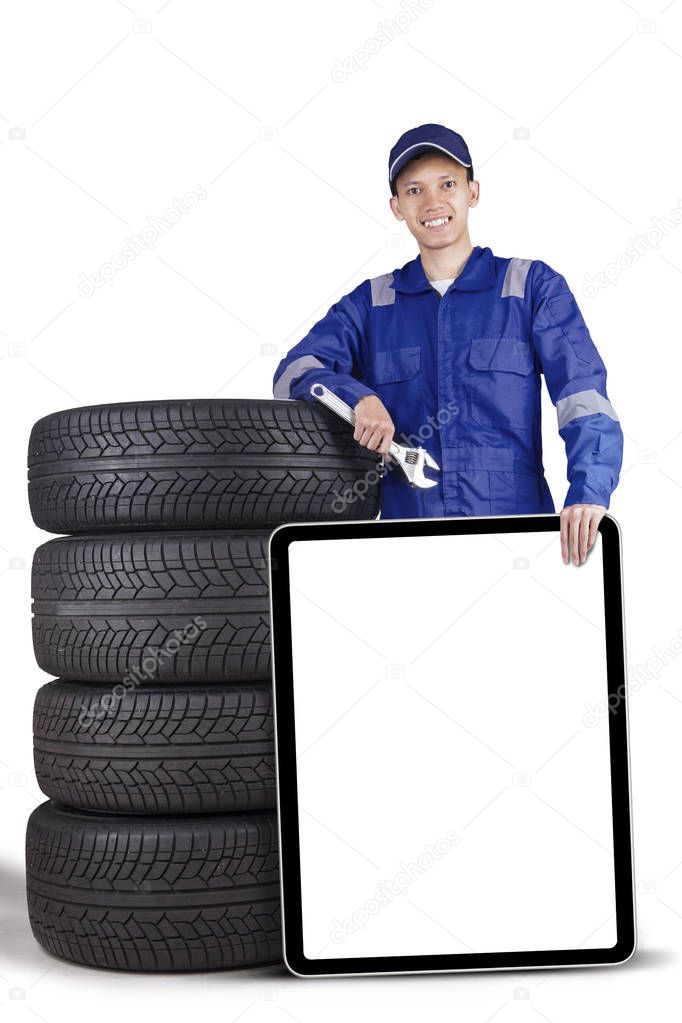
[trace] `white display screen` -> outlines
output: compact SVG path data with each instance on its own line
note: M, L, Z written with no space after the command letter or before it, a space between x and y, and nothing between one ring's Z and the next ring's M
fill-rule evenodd
M303 957L312 961L607 949L617 944L617 928L602 535L581 566L562 563L558 532L528 531L453 535L383 535L291 540L288 545L288 588L300 879L300 916Z

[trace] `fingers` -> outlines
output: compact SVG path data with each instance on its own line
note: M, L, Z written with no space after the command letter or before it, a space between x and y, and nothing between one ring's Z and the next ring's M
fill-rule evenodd
M579 547L581 536L581 530L583 518L583 506L579 505L574 505L567 508L566 523L566 551L561 550L564 557L564 563L568 563L572 558L573 564L577 566L580 562L581 553Z
M381 426L372 424L364 429L359 439L359 443L371 450L375 450L384 454L388 453L390 446L394 430L393 426Z
M565 509L563 509L560 514L560 534L561 554L563 563L567 564L569 560L569 540L568 536L569 526L569 520Z
M387 454L391 444L394 428L392 423L390 427L386 427L379 431L378 436L378 440L376 450L383 454Z
M599 505L587 504L576 504L563 508L560 515L560 539L562 560L565 564L569 563L570 556L576 566L585 562L589 551L594 545L598 531L599 522L607 509Z
M369 418L355 414L355 429L353 433L354 439L364 446L369 448L370 442L380 443L383 438L384 433L391 431L392 437L394 428L392 420ZM372 443L372 450L375 448Z
M378 399L371 399L366 400L371 407L362 413L356 405L354 439L371 451L376 451L388 455L395 430L392 418Z
M594 545L597 535L599 522L602 516L598 513L592 513L589 522L589 532L587 540L587 550L589 551Z

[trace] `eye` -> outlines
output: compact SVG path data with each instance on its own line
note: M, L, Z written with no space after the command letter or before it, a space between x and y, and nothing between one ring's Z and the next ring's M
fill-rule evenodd
M450 179L443 184L446 186L450 186L448 185L456 186L456 182L454 179Z
M416 186L412 186L407 189L407 195L412 194L418 191L418 187Z

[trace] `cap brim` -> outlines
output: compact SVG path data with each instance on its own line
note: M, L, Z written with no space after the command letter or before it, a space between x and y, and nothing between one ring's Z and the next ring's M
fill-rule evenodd
M471 167L471 163L466 163L456 155L445 148L435 143L418 143L407 148L395 158L389 170L389 180L392 185L397 176L405 165L413 158L425 152L432 151L441 152L453 159L461 165L467 168Z

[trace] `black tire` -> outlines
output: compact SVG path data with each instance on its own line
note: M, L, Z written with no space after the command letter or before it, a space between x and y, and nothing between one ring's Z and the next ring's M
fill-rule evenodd
M35 939L51 953L81 964L124 970L167 971L222 969L281 961L280 915L276 819L273 813L196 817L138 818L87 814L48 801L35 809L28 820L26 840L27 893L30 923Z
M117 699L109 687L58 680L43 686L37 693L33 714L35 771L40 787L46 796L74 807L97 812L154 814L233 812L270 809L276 806L276 787L271 682L204 687L154 685L130 690Z
M230 526L276 526L288 521L377 518L379 507L378 455L353 440L353 427L315 400L203 399L120 403L64 410L41 418L31 429L28 454L30 510L37 527L60 534L128 529L212 529ZM338 500L357 483L361 485L353 500Z
M32 564L33 628L34 651L39 666L49 674L73 680L97 682L232 682L271 679L271 653L267 531L246 531L187 533L140 533L56 538L36 548Z

